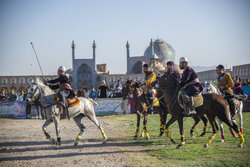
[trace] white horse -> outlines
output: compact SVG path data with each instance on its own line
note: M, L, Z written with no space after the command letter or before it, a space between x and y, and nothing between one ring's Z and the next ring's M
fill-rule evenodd
M204 94L213 93L218 94L222 94L220 90L212 83L206 83L202 93ZM240 100L238 105L236 105L236 114L238 114L239 118L240 126L240 130L243 135L243 117L242 113L243 107L243 102L241 101ZM222 122L217 118L217 119L219 123L221 134L221 141L224 142L224 130ZM237 137L233 130L231 129L233 128L229 128L230 131L234 137ZM236 122L234 119L233 122L234 120L236 124Z
M46 128L50 123L54 122L55 124L57 139L56 145L58 149L59 148L61 144L61 139L59 135L60 131L60 113L59 109L56 104L55 106L54 100L55 101L54 91L53 91L47 86L43 83L40 78L36 78L36 79L35 83L32 83L29 92L27 96L27 101L29 102L34 100L38 100L42 103L41 104L45 109L46 121L42 127L44 133L46 137L46 139L51 140L52 144L56 143L54 139L50 137L49 133L47 133ZM106 143L107 137L103 129L97 120L92 102L88 99L81 97L79 97L80 102L76 105L68 108L69 116L71 118L72 118L80 129L80 131L74 142L74 146L77 146L85 128L81 121L84 116L88 117L99 129L100 130L103 137L103 143Z

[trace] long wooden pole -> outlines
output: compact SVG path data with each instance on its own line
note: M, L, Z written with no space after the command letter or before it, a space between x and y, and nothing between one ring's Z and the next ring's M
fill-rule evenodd
M32 42L31 43L32 47L34 52L39 66L42 76L43 80L44 78L43 72L38 58L38 57Z

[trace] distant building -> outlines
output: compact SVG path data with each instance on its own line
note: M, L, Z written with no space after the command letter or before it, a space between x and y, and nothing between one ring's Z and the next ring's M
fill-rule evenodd
M29 76L0 76L0 90L5 89L13 89L17 91L25 90L30 87L30 84L38 77L43 77L40 75L35 75L37 76L31 75L27 75ZM45 75L44 77L46 80L53 79L57 77L57 75Z
M232 75L235 79L236 77L237 76L242 79L250 79L250 64L246 64L242 65L234 66L232 68L233 70Z
M151 38L150 44L145 51L143 56L139 56L133 57L130 56L130 46L128 42L126 43L127 61L127 70L126 74L110 74L107 69L107 64L96 64L96 54L95 52L96 48L96 44L94 40L92 47L93 49L93 59L75 59L75 45L73 40L72 45L72 62L73 66L72 73L70 77L73 81L73 88L77 88L85 86L89 88L94 87L98 87L103 79L105 80L108 86L113 86L119 79L123 83L129 79L140 81L144 81L143 66L145 63L149 64L153 71L157 73L161 73L165 70L165 66L167 61L174 61L175 53L173 48L168 44L162 40L158 39L154 41Z

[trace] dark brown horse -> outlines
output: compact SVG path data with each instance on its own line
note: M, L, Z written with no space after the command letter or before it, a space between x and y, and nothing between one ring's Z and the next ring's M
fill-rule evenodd
M221 121L225 122L228 126L232 128L237 132L240 139L240 144L237 146L242 147L244 142L244 139L236 123L232 122L228 104L227 102L222 95L214 94L203 94L203 105L199 107L196 108L197 114L192 116L203 116L205 113L211 125L213 130L213 134L209 137L208 141L204 144L204 148L207 148L215 136L217 131L218 131L218 127L215 119L216 115ZM180 91L179 84L177 80L174 76L170 74L162 78L161 79L159 83L160 87L164 88L164 97L166 102L168 106L168 113L172 115L171 119L167 122L165 131L168 132L168 127L172 124L177 120L178 121L181 138L181 142L180 143L176 148L181 148L181 146L185 144L184 132L183 127L183 121L184 113L183 109L180 105L178 99L178 92ZM174 138L171 136L170 134L171 138Z
M133 95L133 99L135 103L135 108L137 116L137 125L136 132L134 138L136 140L139 134L140 120L143 115L144 118L143 124L144 126L141 135L142 138L145 134L147 140L149 137L148 131L146 126L147 122L148 111L147 113L148 108L147 103L146 96L143 91L140 84L131 80L130 80L126 82L126 83L123 87L122 93L123 97L123 99L125 99L132 94ZM166 113L163 112L167 110L166 109L161 103L159 107L154 106L153 110L158 112L161 118L162 123L161 124L165 125L166 119ZM164 102L163 98L162 99Z

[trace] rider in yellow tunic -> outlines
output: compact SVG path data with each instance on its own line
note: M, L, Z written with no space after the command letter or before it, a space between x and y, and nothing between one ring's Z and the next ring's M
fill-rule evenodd
M235 105L232 87L234 87L234 83L230 75L224 72L224 66L222 65L218 65L216 68L216 72L218 75L217 80L219 85L219 89L224 93L225 97L227 100L229 104L232 118L234 121L235 119L236 105Z
M148 64L144 64L143 66L143 70L145 74L145 85L147 92L147 96L149 100L149 106L148 111L149 113L153 113L153 109L154 97L156 93L155 89L151 86L152 83L156 81L156 77L155 73L151 71Z

